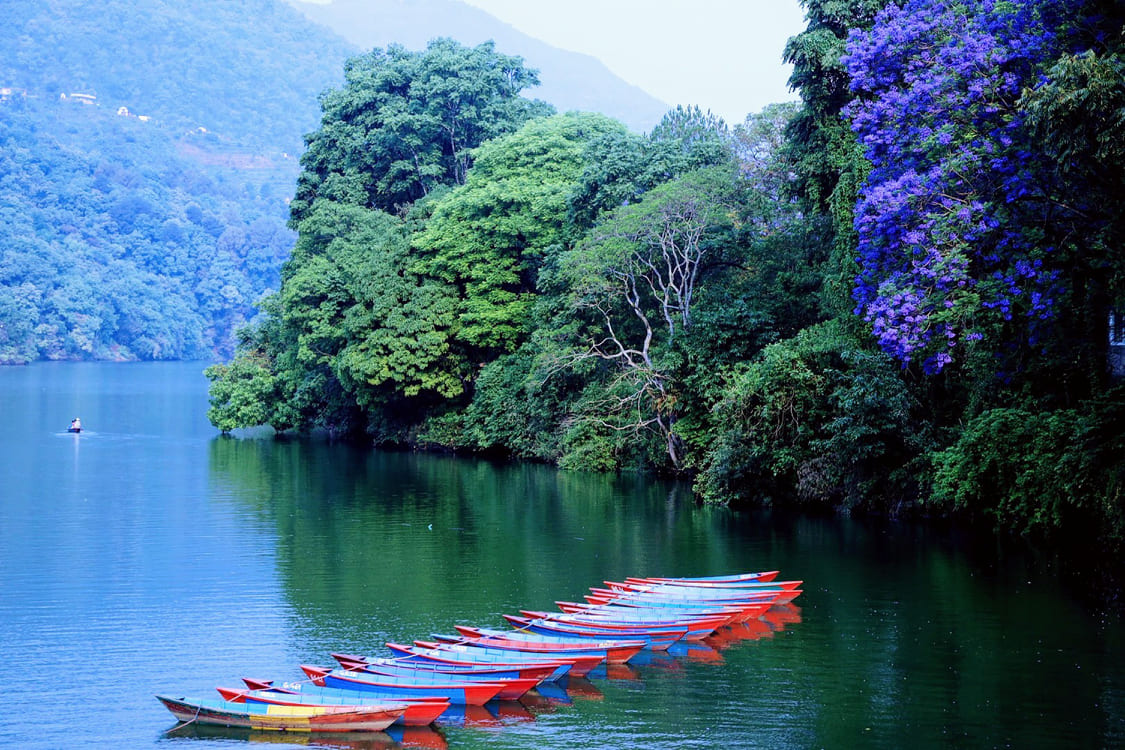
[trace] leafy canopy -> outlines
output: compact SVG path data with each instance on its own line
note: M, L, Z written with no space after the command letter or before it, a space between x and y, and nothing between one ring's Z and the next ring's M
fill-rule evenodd
M522 89L538 84L537 72L525 67L521 58L499 54L491 41L471 48L449 39L436 39L420 52L393 45L349 60L345 67L345 85L321 96L323 115L320 129L306 137L307 149L302 158L303 169L291 209L294 226L302 220L318 197L395 213L441 186L465 182L473 149L488 140L513 130L532 117L550 112L549 105L520 97Z

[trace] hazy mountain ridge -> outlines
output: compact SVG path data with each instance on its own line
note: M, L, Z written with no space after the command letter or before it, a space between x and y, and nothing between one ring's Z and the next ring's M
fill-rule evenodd
M523 56L527 65L540 71L540 86L525 92L527 96L548 101L560 111L578 110L599 112L619 120L638 132L650 130L671 107L612 73L603 63L591 56L554 47L527 35L484 11L457 0L334 0L329 4L287 0L314 22L331 30L363 50L398 43L409 49L422 49L435 37L449 37L469 46L493 39L500 53Z

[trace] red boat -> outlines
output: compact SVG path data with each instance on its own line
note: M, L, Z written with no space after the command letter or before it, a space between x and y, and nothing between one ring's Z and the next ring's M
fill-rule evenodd
M435 671L422 665L395 665L392 660L377 661L373 663L365 662L356 662L345 659L342 666L345 671L362 672L380 677L390 677L403 678L423 685L438 684L447 684L452 681L463 682L484 682L501 684L502 689L493 697L497 700L519 700L526 692L535 687L542 681L539 677L522 678L510 673L503 673L492 670L490 674L484 675L474 670L463 670L456 673Z
M740 609L729 607L714 607L698 608L686 606L682 607L673 607L645 606L641 604L631 605L627 603L603 603L556 601L555 603L563 613L578 615L599 614L611 620L618 616L627 619L640 615L673 620L684 617L712 618L724 618L722 625L735 623L744 619L744 612Z
M597 655L581 655L572 653L565 656L554 654L535 654L503 649L492 649L482 646L417 640L410 646L391 643L386 644L391 650L406 656L448 665L500 665L553 664L557 665L550 679L555 680L567 675L577 677L585 675L605 660Z
M496 681L512 679L533 680L537 683L550 678L557 668L557 663L527 663L514 665L486 664L444 665L408 657L400 657L388 659L333 653L332 655L342 668L358 671L377 671L382 668L417 669L458 677L475 678L485 678Z
M632 610L622 608L604 607L599 608L588 604L587 607L576 612L562 614L525 610L521 610L522 615L536 619L547 619L562 623L597 627L601 629L627 631L637 629L683 628L687 631L683 640L699 640L720 627L731 623L734 618L733 614L697 616L686 615L676 617L667 612Z
M660 627L606 628L598 626L563 622L546 618L523 617L506 614L502 616L517 630L522 633L538 633L568 638L585 638L589 639L610 638L626 638L646 641L646 648L656 651L665 651L674 643L685 638L688 632L687 627ZM714 630L709 628L706 635Z
M745 573L719 576L687 578L681 577L676 578L662 577L653 577L642 580L647 580L665 582L681 582L693 585L726 584L733 584L749 582L772 582L779 575L779 571L772 571Z
M414 679L302 665L302 669L315 685L368 692L389 700L414 696L435 696L442 697L457 705L481 705L496 697L505 686L500 683L459 681L453 678L444 683L421 682Z
M642 641L629 640L557 638L529 634L511 633L457 625L456 628L463 638L453 640L474 644L526 652L564 656L573 653L601 656L607 663L618 664L626 663L644 649L646 644Z
M725 609L730 608L738 609L741 613L738 620L744 620L758 617L773 605L773 597L758 598L741 601L732 599L719 602L713 600L709 601L697 600L684 597L672 597L656 594L636 592L613 591L598 589L593 593L584 597L588 603L602 605L611 604L616 606L646 608L658 607L673 610L679 609L696 610L700 607L704 608L720 606Z
M799 587L803 582L798 580L763 583L759 582L750 582L734 584L694 584L682 582L656 582L646 579L629 578L624 582L605 581L611 590L628 591L640 591L666 594L676 596L684 595L689 597L709 600L743 596L758 593L773 592L778 594L774 604L787 603L801 593Z
M305 683L289 687L274 687L270 681L243 680L247 683L248 688L216 688L221 696L228 701L239 703L251 702L295 706L299 705L354 706L359 710L365 707L380 706L404 709L394 723L406 726L428 726L450 708L450 702L442 698L421 698L393 701L381 698L364 698L362 693L324 688Z
M325 732L378 732L390 726L405 710L402 706L387 707L383 706L369 707L306 705L279 705L260 703L242 703L219 699L175 698L157 695L158 698L179 721L223 726L278 731Z

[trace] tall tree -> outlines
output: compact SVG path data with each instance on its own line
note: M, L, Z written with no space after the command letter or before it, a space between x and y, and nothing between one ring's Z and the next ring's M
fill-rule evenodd
M854 30L868 28L887 0L802 0L807 19L807 28L787 41L783 58L794 67L788 84L801 95L802 107L787 124L787 148L795 179L792 189L803 202L809 221L825 224L824 237L832 251L832 261L827 269L825 305L832 314L847 315L851 309L850 292L854 269L855 234L852 223L856 193L868 167L862 151L841 112L852 97L849 87L850 77L842 62L848 35Z
M476 160L464 185L450 192L436 207L424 230L414 236L414 246L418 254L414 268L457 289L457 325L449 331L450 338L477 364L514 350L528 337L529 313L537 292L538 270L550 255L559 253L567 241L564 222L567 200L585 166L586 145L593 139L624 132L624 126L599 114L569 113L530 122L518 131L482 145L475 153Z
M536 71L526 68L521 58L498 54L491 42L469 48L449 39L436 39L422 52L413 52L395 44L349 60L345 67L345 86L321 95L323 117L320 129L306 137L307 148L291 213L294 226L302 220L318 197L395 213L440 186L463 184L472 161L472 150L487 140L514 130L530 118L552 111L549 105L520 97L521 90L538 83Z
M639 203L618 209L594 230L588 240L564 257L561 270L570 289L570 309L591 321L588 337L565 357L571 365L596 359L610 364L612 373L601 398L588 406L585 419L613 430L635 433L652 431L659 435L672 466L678 471L684 463L684 443L674 428L683 411L682 384L677 381L674 363L678 338L692 327L693 302L706 262L726 251L736 215L736 181L731 169L715 168L690 173L647 192Z

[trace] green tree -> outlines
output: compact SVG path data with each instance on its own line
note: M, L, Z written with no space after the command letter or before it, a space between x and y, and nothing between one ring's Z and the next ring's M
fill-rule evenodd
M826 269L825 304L828 311L841 316L849 315L852 307L851 288L856 269L855 262L856 235L852 225L858 189L870 167L841 111L851 99L848 74L843 63L846 42L850 30L870 28L877 12L887 4L887 0L802 0L808 24L805 30L788 40L784 52L784 60L794 66L788 84L801 95L802 106L787 126L787 144L796 180L793 188L804 204L809 221L825 223L824 237L832 251L831 265Z
M261 350L244 350L231 363L212 365L203 371L210 381L208 418L211 423L225 434L239 428L269 424L285 429L277 418L276 406L286 396L272 369L272 364Z
M463 184L472 161L472 150L486 141L514 130L527 120L550 111L549 105L524 99L519 92L538 83L536 71L525 68L521 58L498 54L490 41L470 49L450 39L436 39L421 53L395 45L347 60L344 87L326 92L321 98L322 126L309 136L291 212L293 227L298 225L318 198L395 213L442 185Z
M584 420L616 431L637 434L652 430L660 436L672 468L679 470L684 462L684 442L675 429L685 395L676 377L677 340L693 326L694 296L706 263L727 251L738 212L736 178L730 169L713 168L694 172L647 192L637 204L618 209L593 231L589 238L562 259L561 268L569 293L568 309L591 323L580 343L561 359L572 364L597 359L610 364L612 372L601 398L587 399Z
M919 459L932 444L917 395L905 384L891 358L852 336L837 320L803 329L794 337L766 347L762 354L730 380L726 393L716 410L720 430L702 462L696 488L708 501L746 503L797 500L809 504L890 511L917 493L915 476L920 472Z
M734 156L735 140L722 119L693 107L680 106L668 112L648 135L642 136L623 131L610 132L592 140L588 143L584 172L569 199L568 219L578 233L588 231L601 214L638 201L645 192L680 175L704 168L729 164Z
M466 182L438 203L431 218L413 240L418 256L414 270L456 288L458 297L456 324L449 329L449 336L471 361L482 363L515 350L529 335L530 312L538 291L538 270L548 255L559 252L567 239L562 221L569 197L584 167L585 146L590 140L625 130L621 124L599 115L573 113L532 121L513 134L486 143L475 152L476 160Z

